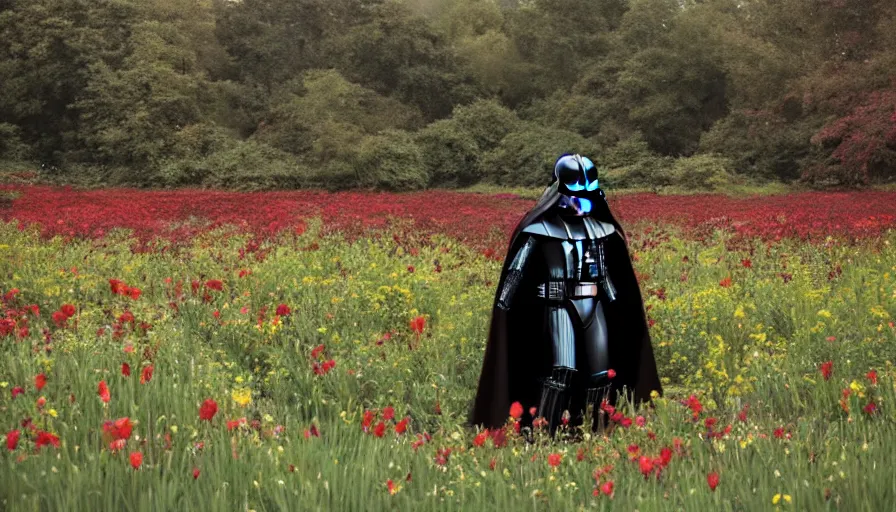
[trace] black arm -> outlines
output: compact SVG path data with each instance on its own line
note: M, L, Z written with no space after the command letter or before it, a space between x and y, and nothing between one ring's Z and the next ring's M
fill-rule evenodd
M523 275L523 270L536 244L536 240L534 236L530 236L523 245L522 245L515 255L508 270L499 295L498 303L498 307L507 311L511 306L511 302L522 279Z

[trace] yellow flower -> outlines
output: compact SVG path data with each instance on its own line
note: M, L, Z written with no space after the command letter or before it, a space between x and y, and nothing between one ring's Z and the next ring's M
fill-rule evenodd
M235 388L232 392L231 396L234 401L239 405L243 407L247 406L251 401L251 390L247 388Z
M743 308L744 307L739 305L736 309L734 313L734 317L737 318L743 318L745 317L745 313Z
M790 495L786 494L782 494L778 493L779 494L775 494L772 500L772 503L776 505L779 504L782 499L788 504L792 502L792 498Z
M55 409L50 409L48 412L49 415L55 418L59 415Z
M822 309L817 312L817 315L826 318L831 318L832 314L827 310Z

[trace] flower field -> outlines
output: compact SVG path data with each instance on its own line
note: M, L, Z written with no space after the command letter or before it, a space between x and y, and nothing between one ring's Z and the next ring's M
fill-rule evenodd
M644 294L659 371L667 391L651 408L607 410L613 430L575 442L538 435L531 445L516 435L514 418L533 403L510 408L506 429L481 433L465 425L481 365L490 309L508 231L534 201L512 195L279 192L248 194L202 191L74 190L6 185L0 198L0 450L0 508L7 510L369 510L482 509L713 510L888 510L896 475L887 461L896 457L896 253L896 193L812 193L758 197L621 195L610 200L626 228Z

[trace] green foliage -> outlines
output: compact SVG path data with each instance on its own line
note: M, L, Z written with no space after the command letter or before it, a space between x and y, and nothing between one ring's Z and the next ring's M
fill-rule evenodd
M600 166L608 169L602 180L610 188L654 188L673 185L672 168L675 159L658 155L651 150L648 143L637 133L631 137L624 139L601 155L595 163Z
M0 123L0 160L23 161L28 159L30 155L30 148L20 139L20 130L18 126L7 123Z
M431 186L448 187L466 186L480 181L479 170L479 147L472 135L461 128L455 119L436 121L417 133L416 141L419 146L427 168Z
M158 184L166 187L195 186L241 190L265 190L283 188L297 188L308 185L308 171L295 160L291 155L252 140L236 142L229 141L211 150L204 155L200 152L195 152L189 157L173 159L164 163L157 174ZM198 143L205 145L218 142L206 139Z
M465 187L483 180L484 175L480 166L483 155L495 149L508 134L519 126L520 122L513 112L492 100L480 100L468 105L460 106L455 109L451 118L430 124L417 134L417 141L423 152L430 179L430 184L436 186Z
M723 190L734 183L734 177L731 171L731 161L726 158L710 154L701 154L675 160L670 173L674 186L689 190Z
M810 138L814 130L811 122L787 122L786 118L769 111L735 111L719 121L701 137L700 147L702 151L724 155L731 159L733 171L754 179L765 180L776 179L788 181L799 177L803 160L811 153Z
M483 178L493 183L500 183L509 186L544 186L550 182L553 166L559 156L565 153L578 153L588 155L598 154L598 149L595 144L574 132L553 128L547 128L530 123L521 123L519 129L507 135L495 149L485 154L480 168Z
M373 134L389 129L413 128L420 124L420 115L415 109L356 84L349 82L335 70L311 71L303 75L302 79L288 83L279 89L272 100L271 110L267 119L255 135L256 139L278 149L298 155L304 155L310 164L323 164L334 159L340 159L345 151L351 151L364 135Z
M279 150L309 169L307 184L329 187L355 184L358 145L386 130L423 131L413 137L427 156L424 171L437 186L467 186L480 178L482 166L509 132L528 131L517 126L520 118L547 130L571 131L607 150L640 136L657 156L676 158L712 153L731 160L733 172L754 180L811 181L814 185L888 181L891 158L884 116L874 122L864 142L836 144L821 131L862 115L874 96L889 90L896 61L896 3L886 0L856 2L789 0L240 0L2 0L0 10L0 112L3 159L30 159L53 166L52 179L80 183L152 186L162 165L170 169L177 159L195 171L166 173L174 184L201 181L203 154L193 155L179 146L184 127L214 125L235 145L248 140ZM609 172L645 187L667 186L669 165L647 159L615 164ZM809 144L812 135L830 143ZM533 164L520 156L510 162Z
M359 145L355 163L356 183L360 186L384 190L405 191L424 188L429 181L424 164L424 156L420 148L415 142L412 135L402 131L390 130L380 135L366 136Z

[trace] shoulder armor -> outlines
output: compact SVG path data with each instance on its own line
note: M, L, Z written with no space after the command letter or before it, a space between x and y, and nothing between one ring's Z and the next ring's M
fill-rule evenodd
M612 224L598 221L589 217L583 217L583 225L565 223L563 219L556 215L542 217L542 218L523 229L523 232L557 239L568 240L575 240L598 239L611 235L615 232L615 228Z

